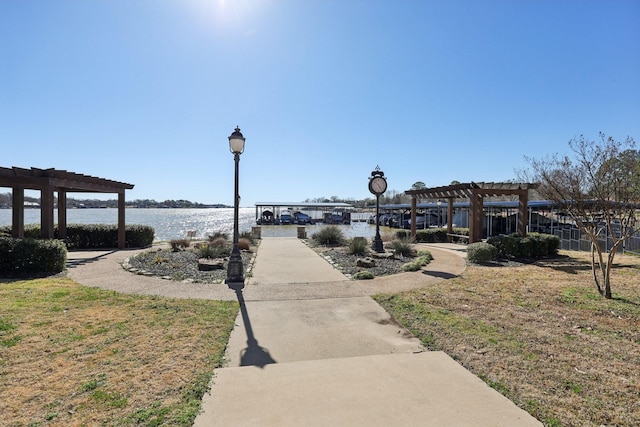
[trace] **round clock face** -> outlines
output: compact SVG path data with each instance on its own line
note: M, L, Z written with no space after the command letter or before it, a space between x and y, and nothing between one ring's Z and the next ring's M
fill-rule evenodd
M379 195L385 192L387 188L387 184L386 180L382 177L375 177L370 180L369 185L370 191L375 194Z

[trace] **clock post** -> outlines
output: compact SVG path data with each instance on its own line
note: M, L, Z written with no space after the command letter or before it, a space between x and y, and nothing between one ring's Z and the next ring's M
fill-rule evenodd
M387 190L387 182L383 172L380 170L379 166L376 166L376 170L372 171L369 180L369 191L376 196L376 234L372 243L372 249L378 253L383 253L384 249L379 230L379 206L380 196Z

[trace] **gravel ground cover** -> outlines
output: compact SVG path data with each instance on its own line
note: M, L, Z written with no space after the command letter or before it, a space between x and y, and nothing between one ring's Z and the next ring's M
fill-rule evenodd
M226 278L227 270L227 261L224 262L224 268L210 271L200 271L198 267L198 255L190 249L175 252L169 249L155 249L149 251L143 252L128 259L124 266L126 268L134 273L155 276L177 281L185 281L199 283L223 283ZM255 252L241 251L245 275L247 275L253 264Z
M209 271L199 271L198 266L198 255L190 249L175 252L170 249L153 249L139 254L128 259L124 267L134 273L160 277L170 280L200 283L223 283L226 278L226 260L223 269ZM365 256L349 254L346 246L342 246L329 248L318 246L312 248L346 275L353 275L362 271L369 271L376 277L396 274L402 272L402 266L413 259L401 257L374 257L375 267L358 267L357 262ZM246 276L249 275L255 259L256 249L254 248L251 252L241 251Z
M366 268L357 266L358 259L364 258L364 256L354 255L348 253L345 247L338 247L324 250L315 248L320 254L331 261L333 265L345 274L352 275L362 271L370 271L375 277L396 274L402 272L402 266L414 258L375 257L375 266Z

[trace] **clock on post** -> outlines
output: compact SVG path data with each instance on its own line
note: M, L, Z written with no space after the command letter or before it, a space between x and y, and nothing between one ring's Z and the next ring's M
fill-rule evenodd
M384 249L379 230L379 216L380 218L379 209L379 201L380 197L387 189L387 181L383 173L378 166L376 166L375 170L371 172L371 175L369 179L369 191L376 196L376 234L372 243L372 249L378 253L383 253Z

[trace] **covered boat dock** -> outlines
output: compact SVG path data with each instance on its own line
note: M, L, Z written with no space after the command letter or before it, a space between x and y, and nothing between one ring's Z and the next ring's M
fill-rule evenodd
M295 212L298 211L315 213L317 216L310 215L313 221L321 222L334 221L339 222L350 221L350 214L354 207L348 203L328 202L260 202L255 204L256 214L256 222L259 224L278 224L281 214L285 211Z

